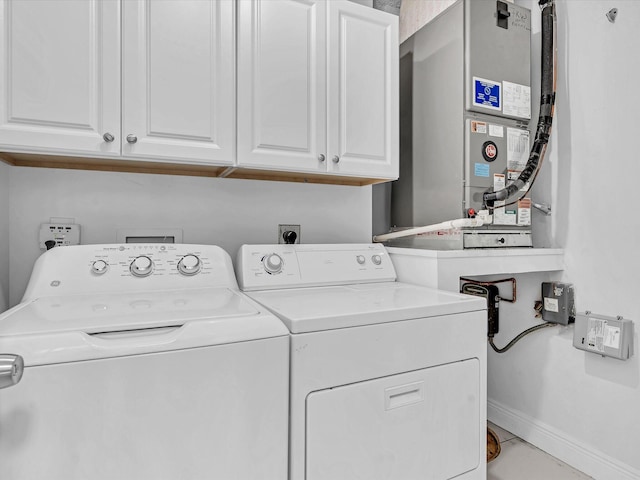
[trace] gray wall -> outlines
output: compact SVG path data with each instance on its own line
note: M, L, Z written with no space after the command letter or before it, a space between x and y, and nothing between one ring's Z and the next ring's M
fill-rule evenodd
M9 206L9 197L10 173L12 167L0 161L0 313L8 307L9 301Z
M11 167L11 209L8 222L0 222L0 226L8 224L10 232L11 262L10 304L18 303L24 292L34 262L41 253L37 243L39 224L48 222L51 217L72 217L81 225L82 244L112 243L116 242L116 231L121 228L152 228L167 227L184 229L184 243L216 244L224 248L234 257L239 246L244 243L277 243L277 223L301 224L302 243L365 242L371 241L371 188L193 177Z

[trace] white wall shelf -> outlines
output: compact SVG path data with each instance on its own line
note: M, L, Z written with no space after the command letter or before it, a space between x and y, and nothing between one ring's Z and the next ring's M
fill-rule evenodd
M404 282L423 285L449 291L459 291L459 277L494 275L512 275L524 273L559 271L564 270L564 249L541 248L445 250L431 250L389 247L388 251L396 269L398 280Z

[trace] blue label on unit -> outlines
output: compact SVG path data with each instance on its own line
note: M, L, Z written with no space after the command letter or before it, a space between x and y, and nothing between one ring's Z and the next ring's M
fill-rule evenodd
M475 163L474 174L475 176L480 177L489 177L490 175L490 168L489 164L477 163Z
M488 80L474 77L474 98L473 103L475 106L479 106L495 110L501 110L501 84Z

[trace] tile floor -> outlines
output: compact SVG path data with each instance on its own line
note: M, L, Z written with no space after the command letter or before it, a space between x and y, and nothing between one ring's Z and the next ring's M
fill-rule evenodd
M487 480L587 480L592 478L566 464L501 428L490 423L490 427L498 436L500 440L501 452L487 467Z

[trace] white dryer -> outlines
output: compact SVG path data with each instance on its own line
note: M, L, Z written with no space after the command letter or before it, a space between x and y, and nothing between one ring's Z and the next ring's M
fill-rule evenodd
M486 479L486 305L483 299L396 282L394 268L384 247L378 244L349 245L247 245L240 248L236 269L241 289L281 318L291 333L290 440L290 480L401 480Z
M0 390L0 478L15 480L120 480L287 479L289 339L287 328L275 317L239 291L228 253L215 246L126 244L56 247L38 258L23 302L0 316L0 384L6 388Z

